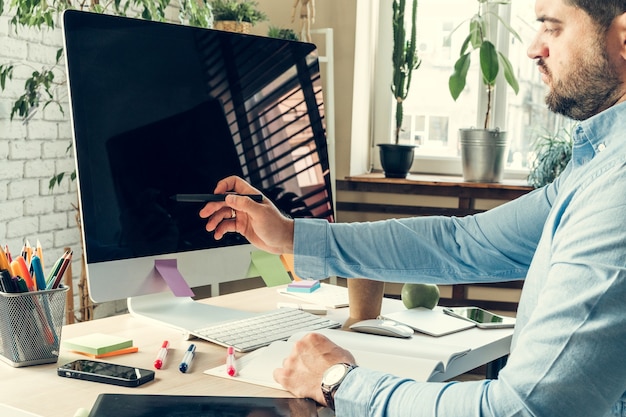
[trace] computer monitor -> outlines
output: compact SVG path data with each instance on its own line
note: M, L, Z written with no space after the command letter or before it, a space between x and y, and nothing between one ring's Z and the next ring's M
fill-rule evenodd
M259 189L289 216L334 219L319 64L313 44L77 11L67 11L62 18L80 207L90 297L96 302L129 298L130 311L181 327L196 326L188 323L191 315L198 315L197 304L190 299L173 297L164 280L154 273L155 260L172 259L191 288L248 278L253 247L241 236L233 233L218 241L205 228L206 221L197 215L204 203L181 203L170 198L175 194L211 193L219 180L229 175L239 175Z

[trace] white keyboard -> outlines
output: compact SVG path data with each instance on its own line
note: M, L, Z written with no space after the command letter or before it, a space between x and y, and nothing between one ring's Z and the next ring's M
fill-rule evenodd
M292 334L302 331L311 331L328 328L336 328L342 325L338 322L297 309L285 308L280 309L257 315L249 318L226 322L195 330L191 333L195 336L226 347L231 346L238 352L247 352L270 344L275 341L288 339Z

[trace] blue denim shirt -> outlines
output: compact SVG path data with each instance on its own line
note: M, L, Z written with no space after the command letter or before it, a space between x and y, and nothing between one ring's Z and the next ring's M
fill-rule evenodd
M395 417L532 416L559 417L626 416L622 400L626 385L626 104L620 104L583 122L575 129L572 160L562 175L552 184L487 212L462 218L432 217L397 219L366 223L328 223L318 220L297 220L295 226L296 273L302 277L322 278L333 275L368 278L397 282L426 282L444 284L525 279L509 361L496 380L438 383L417 382L358 367L349 374L336 393L337 416L384 416Z

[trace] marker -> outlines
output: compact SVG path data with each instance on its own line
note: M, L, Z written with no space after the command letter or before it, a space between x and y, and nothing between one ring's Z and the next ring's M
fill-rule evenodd
M8 270L2 269L0 272L0 286L3 292L8 293L14 293L19 291L14 280Z
M168 352L169 344L170 343L166 340L165 340L162 345L158 352L157 356L154 362L154 367L157 369L161 369L163 365Z
M194 344L190 344L187 350L184 355L182 360L179 366L179 370L183 373L186 373L190 366L193 359L195 355L195 351L196 347Z
M257 202L263 202L263 194L244 194L228 193L226 194L177 194L170 197L173 200L177 202L214 202L225 201L226 196L230 194L235 195L248 197Z
M232 377L236 376L237 372L235 360L234 348L231 346L227 348L226 367L226 371L228 375Z

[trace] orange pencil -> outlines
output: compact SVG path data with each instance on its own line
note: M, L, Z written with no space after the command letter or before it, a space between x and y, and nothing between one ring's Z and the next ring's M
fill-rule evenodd
M35 291L35 286L31 276L25 260L22 256L18 256L11 264L15 276L21 276L25 281L29 291Z
M0 269L4 269L8 270L11 276L14 276L11 265L10 264L11 262L7 253L3 250L1 246L0 247Z

